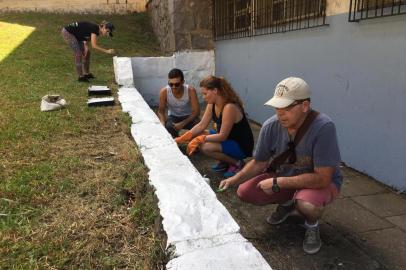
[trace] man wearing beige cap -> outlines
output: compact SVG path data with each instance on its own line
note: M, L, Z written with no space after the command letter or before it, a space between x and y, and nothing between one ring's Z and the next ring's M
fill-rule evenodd
M312 110L310 104L310 89L308 85L302 78L290 77L281 81L276 87L273 97L264 104L275 108L276 114L268 119L262 126L254 154L254 158L238 173L232 177L221 181L220 188L225 190L231 185L239 185L237 193L241 200L257 205L278 204L275 212L266 221L273 225L283 223L295 210L304 217L306 231L303 243L303 250L309 254L317 253L321 246L318 223L325 206L333 201L338 195L342 182L342 177L339 166L340 162L340 156L336 134L335 125L327 115L318 113Z

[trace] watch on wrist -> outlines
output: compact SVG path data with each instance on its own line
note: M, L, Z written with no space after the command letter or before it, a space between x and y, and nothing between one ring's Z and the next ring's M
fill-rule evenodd
M273 181L272 190L274 193L278 193L280 190L280 188L278 184L277 183L277 177L275 177L277 176L273 177Z

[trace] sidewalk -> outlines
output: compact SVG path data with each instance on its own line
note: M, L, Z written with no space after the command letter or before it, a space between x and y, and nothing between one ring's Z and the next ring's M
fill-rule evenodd
M239 201L233 188L223 193L218 193L217 197L227 208L240 226L242 235L254 244L274 270L347 269L355 270L374 269L401 270L406 269L406 197L395 193L391 189L360 173L347 167L343 167L344 182L340 196L335 202L328 206L323 216L320 227L323 245L319 253L312 255L306 255L302 250L302 244L304 229L298 225L303 221L297 217L291 217L284 224L273 226L266 223L265 219L277 207L273 205L261 207L249 205ZM190 158L201 174L210 178L213 189L217 188L222 176L211 171L210 167L214 162L199 153ZM258 136L259 126L253 124L254 137Z

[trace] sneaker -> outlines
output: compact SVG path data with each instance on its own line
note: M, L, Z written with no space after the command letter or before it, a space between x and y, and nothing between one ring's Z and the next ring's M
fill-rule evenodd
M238 161L236 165L229 165L227 171L222 175L226 178L232 177L233 176L244 167L245 164L244 161L240 160L241 161Z
M219 162L212 166L211 169L216 172L222 172L227 170L229 166L228 163L220 161Z
M90 82L89 79L84 76L82 76L78 78L78 81L81 82Z
M307 228L303 242L303 249L305 253L310 254L314 254L318 252L320 250L321 246L321 242L319 230L319 226L315 226L317 227L311 227Z
M288 206L284 206L280 204L277 207L275 211L276 212L273 212L271 216L266 219L267 222L272 225L276 225L281 223L285 221L291 214L295 209L295 205L293 202L292 204Z
M84 74L86 75L82 76L88 79L93 79L96 77L91 73L87 73L89 74Z

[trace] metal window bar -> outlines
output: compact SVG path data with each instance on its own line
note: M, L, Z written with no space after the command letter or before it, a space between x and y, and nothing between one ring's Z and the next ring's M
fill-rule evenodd
M406 0L350 0L350 5L349 16L348 21L353 22L357 22L361 20L371 19L376 18L406 14Z
M326 0L213 0L213 35L215 40L231 39L293 31L303 29L318 27L326 25Z

